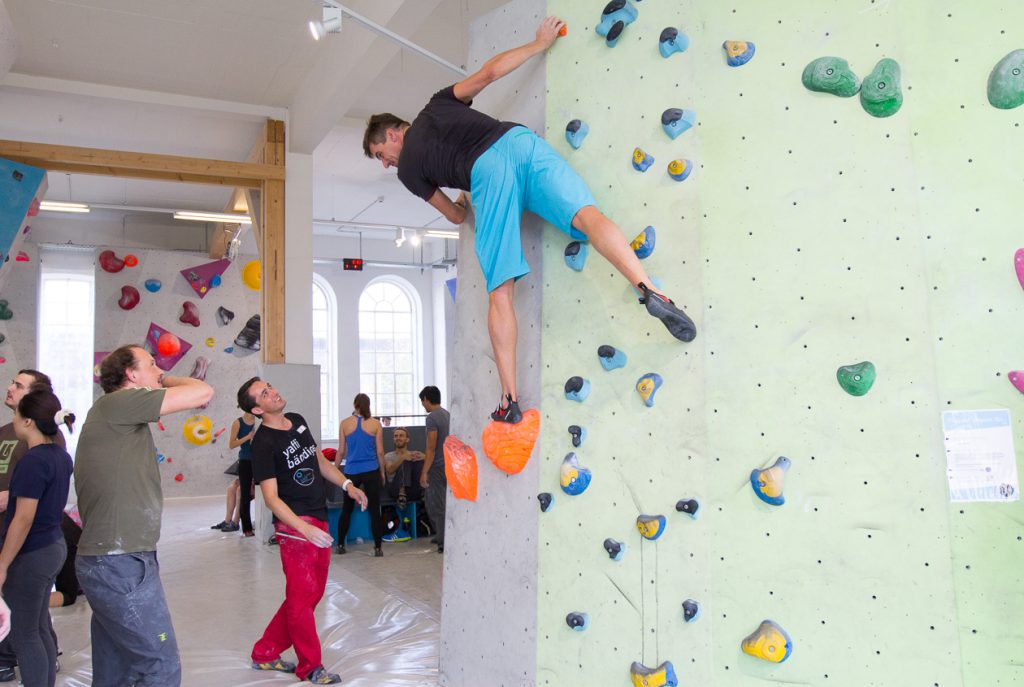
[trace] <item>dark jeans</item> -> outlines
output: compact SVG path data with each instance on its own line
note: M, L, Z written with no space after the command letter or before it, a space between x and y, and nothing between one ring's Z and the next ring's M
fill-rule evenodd
M79 555L77 561L78 576L93 612L91 628L93 671L93 687L179 687L181 683L181 666L174 631L159 575L159 567L155 551L96 556Z
M253 528L250 505L253 486L253 481L252 460L238 460L238 477L240 485L239 502L239 509L242 528L243 532L252 532Z
M383 522L380 511L380 499L382 486L380 472L375 470L367 472L345 476L353 481L354 486L364 491L368 500L368 511L373 535L376 547L381 547L383 534ZM355 501L346 494L344 500L339 525L339 545L344 545L353 509L356 505Z
M419 481L423 465L422 461L404 461L386 485L386 493L393 500L397 500L403 487L405 491L407 501L414 503L423 499L423 491Z
M425 505L431 522L434 526L436 538L439 546L444 546L446 497L447 493L447 482L442 463L440 469L431 469L428 475L428 486L426 490Z
M66 545L63 538L42 548L18 555L10 565L6 582L3 587L3 596L11 608L11 643L19 662L22 682L26 687L53 687L56 679L56 646L51 630L48 604L51 588L58 572L65 559Z

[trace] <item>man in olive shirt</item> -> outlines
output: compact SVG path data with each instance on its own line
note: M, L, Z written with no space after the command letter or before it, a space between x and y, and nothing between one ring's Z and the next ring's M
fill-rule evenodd
M176 641L160 578L156 554L163 504L159 469L149 424L164 415L200 407L210 402L214 390L205 382L188 377L174 377L162 374L151 354L138 345L124 345L108 355L100 365L100 383L105 393L93 404L83 425L76 454L75 481L83 527L76 566L77 574L93 612L91 628L94 687L121 685L176 687L181 684L181 670Z

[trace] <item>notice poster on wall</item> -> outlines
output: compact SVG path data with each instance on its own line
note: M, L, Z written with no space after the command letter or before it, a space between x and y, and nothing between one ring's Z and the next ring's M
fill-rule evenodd
M950 498L951 502L969 502L973 501L1004 502L1019 500L1019 484L1009 410L1004 409L991 410L946 411L942 414Z

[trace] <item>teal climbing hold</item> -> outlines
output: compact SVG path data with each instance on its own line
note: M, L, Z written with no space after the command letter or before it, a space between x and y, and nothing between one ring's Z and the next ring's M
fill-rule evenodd
M590 623L588 614L581 612L571 612L566 617L566 623L573 631L582 632L589 628Z
M581 465L575 453L570 452L565 457L560 469L560 485L564 493L574 496L580 495L587 489L591 481L592 477L591 470Z
M570 425L568 428L568 433L570 434L572 446L575 448L579 448L585 441L587 437L587 429L578 425Z
M573 119L567 124L565 134L567 142L575 149L580 148L589 132L589 128L587 124L578 119Z
M599 360L603 368L607 371L609 371L623 367L627 362L627 357L625 353L609 345L601 345L598 349Z
M658 373L649 372L639 378L636 384L636 390L647 407L653 407L656 393L664 383L662 378Z
M849 394L853 396L864 396L872 387L876 379L876 368L869 360L860 363L838 367L836 374L839 385Z
M590 390L590 384L588 380L578 376L573 376L567 380L564 386L565 395L567 399L582 403L589 396Z
M666 661L655 668L649 668L638 662L632 663L630 669L631 684L635 687L678 687L678 679L671 661Z
M639 10L626 0L613 0L605 6L600 20L595 29L597 34L605 38L608 46L613 48L625 27L637 19Z
M652 541L658 539L663 533L666 527L667 521L664 515L659 515L651 516L642 514L636 517L636 526L642 537Z
M642 260L647 258L654 252L656 241L656 229L652 226L648 226L635 237L630 245L637 258Z
M655 161L654 157L644 152L641 148L637 147L633 152L632 163L634 169L641 172L645 172Z
M584 269L589 251L587 244L579 241L572 241L566 247L564 253L564 257L566 265L575 271L580 272Z
M753 489L758 498L771 505L778 506L783 505L785 501L784 494L784 485L785 475L791 465L791 460L783 456L778 458L771 467L763 469L754 469L750 475L750 481Z
M667 27L661 31L659 38L659 52L663 58L667 58L676 53L684 52L689 46L690 41L686 34L673 27Z
M995 107L1001 109L1012 109L1024 104L1024 49L1017 49L1004 56L995 66L989 76L987 89L988 101Z
M901 71L897 62L889 58L884 58L878 62L870 74L864 78L860 92L860 99L863 109L869 114L875 117L882 118L894 115L902 107L903 97L901 89Z
M662 127L666 134L673 140L683 133L691 128L695 125L696 117L695 111L676 108L669 108L664 111L661 116L661 121Z
M802 83L808 90L827 93L841 97L850 97L860 92L861 82L844 58L825 56L811 61L805 68L802 74Z

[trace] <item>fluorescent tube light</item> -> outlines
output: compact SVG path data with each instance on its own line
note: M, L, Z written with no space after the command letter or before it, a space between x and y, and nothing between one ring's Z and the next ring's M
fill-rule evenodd
M83 203L77 203L54 201L48 201L44 200L40 202L40 211L79 213L89 213L90 209L88 205Z
M426 230L426 236L430 237L450 239L458 239L460 234L456 231L430 230Z
M175 211L173 215L174 219L182 220L208 222L215 222L231 224L238 224L251 225L251 218L245 214L214 213L212 212L188 211Z

